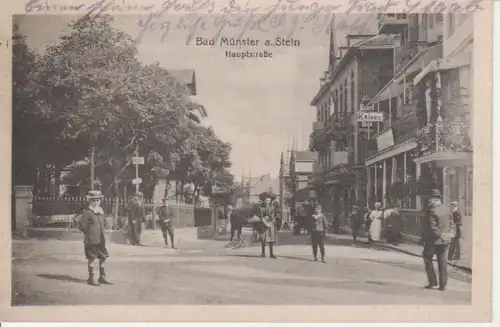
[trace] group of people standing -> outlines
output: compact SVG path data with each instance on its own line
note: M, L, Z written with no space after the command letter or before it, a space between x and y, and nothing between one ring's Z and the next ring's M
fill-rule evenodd
M365 231L368 235L368 239L370 243L380 242L384 237L390 244L398 245L402 239L402 223L401 216L395 204L388 204L385 209L380 202L374 202L373 209L365 208L355 205L350 215L350 220L353 240L356 244L358 235L365 225Z

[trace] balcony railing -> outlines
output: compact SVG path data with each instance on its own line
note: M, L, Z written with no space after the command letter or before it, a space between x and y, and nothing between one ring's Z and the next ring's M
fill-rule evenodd
M441 122L436 124L436 137L435 135L436 143L436 152L472 152L472 142L470 134L470 130L472 125L471 122L461 121L463 122L457 122L445 123Z
M315 150L322 148L327 145L328 138L327 135L326 126L325 122L319 121L315 121L317 122L313 122L313 131L310 136L310 149Z
M416 136L418 130L422 127L420 119L419 120L420 111L417 112L417 108L416 105L411 105L407 104L400 107L401 118L393 122L391 127L392 127L394 135L394 143L397 144L401 143L415 136Z
M422 153L424 154L450 152L472 152L472 146L471 129L472 123L469 121L455 121L451 122L440 122L433 124L429 124L418 131L416 139Z
M394 59L395 65L394 69L396 74L398 72L402 69L415 57L418 53L427 48L427 42L412 42L408 44L398 48L395 53Z

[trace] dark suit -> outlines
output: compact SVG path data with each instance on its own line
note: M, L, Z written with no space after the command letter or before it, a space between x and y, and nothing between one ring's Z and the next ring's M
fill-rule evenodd
M441 289L445 289L447 281L447 270L446 251L451 240L452 232L451 220L449 208L442 204L433 208L429 208L426 215L423 220L423 240L424 244L423 257L429 285L433 286L438 285L433 264L433 258L436 254L438 264L439 276L439 285Z
M174 237L173 220L174 216L172 208L165 205L163 205L157 209L157 211L159 218L160 226L164 240L166 246L168 246L168 238L170 237L171 244L173 249L174 245Z
M96 214L93 210L89 209L84 211L83 215L79 222L79 228L84 234L84 245L85 255L88 260L96 260L94 259L105 260L109 256L106 248L106 244L104 234L104 216L101 214Z
M130 239L132 244L140 244L140 238L142 230L142 222L145 218L144 208L143 204L141 200L133 200L129 202L128 215L129 213L128 219L130 231Z

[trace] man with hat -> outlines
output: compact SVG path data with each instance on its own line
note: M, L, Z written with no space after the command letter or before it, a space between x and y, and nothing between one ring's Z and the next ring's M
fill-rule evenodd
M174 237L173 220L174 214L173 216L173 211L171 207L167 206L167 200L165 197L162 201L162 205L156 211L159 217L160 226L165 243L165 247L168 247L168 238L170 237L171 244L173 249L175 249Z
M357 205L353 205L353 210L350 215L350 219L352 235L354 244L356 244L357 240L358 231L360 230L363 224L364 216L364 212L363 208Z
M141 245L140 240L142 229L142 223L145 219L145 215L142 196L142 192L137 192L131 199L129 203L128 210L128 219L130 235L130 240L132 245Z
M428 285L424 288L433 289L439 286L439 290L445 290L447 281L447 271L446 252L452 236L452 229L450 220L449 209L442 204L440 191L436 189L432 189L428 196L428 206L427 213L423 220L423 238L424 244L423 257L428 281ZM439 284L436 276L433 264L433 258L435 254L437 258L439 275Z
M462 216L459 209L458 202L453 200L450 204L452 215L452 219L455 229L455 234L452 239L451 242L448 254L448 260L460 260L460 240L461 236Z
M271 203L273 198L276 197L272 193L264 192L258 197L262 200L262 204L258 210L257 215L260 219L260 233L259 237L261 242L261 248L262 250L261 257L266 257L265 250L266 244L268 244L270 253L270 258L276 259L273 250L273 246L276 241L276 219L275 214L274 207Z
M111 284L106 278L104 264L109 255L106 246L106 242L104 234L104 213L101 207L101 203L103 196L101 192L96 190L90 190L86 198L89 203L89 207L83 211L83 214L81 218L78 222L78 226L80 230L84 235L84 246L85 256L88 261L88 272L89 276L87 281L89 285L98 286L101 284ZM99 279L95 282L94 275L95 261L99 261Z

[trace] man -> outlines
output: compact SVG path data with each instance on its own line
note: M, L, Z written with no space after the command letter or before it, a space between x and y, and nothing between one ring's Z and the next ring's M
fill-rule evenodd
M140 239L141 234L142 230L142 223L145 219L145 215L144 208L142 200L142 194L143 193L139 192L134 195L129 203L128 212L128 221L130 232L130 240L132 245L136 245L141 246Z
M455 229L455 233L451 241L450 248L448 254L448 260L452 261L453 260L460 260L460 240L461 236L462 216L459 209L458 202L454 201L450 203L452 214L452 218Z
M274 208L271 204L272 199L274 196L269 193L265 192L260 195L261 200L263 201L263 205L259 207L257 215L260 219L260 231L261 251L262 249L261 257L266 257L265 251L266 243L269 247L270 254L270 258L276 259L273 250L273 246L276 241L276 219L275 215Z
M451 240L452 233L450 220L449 209L444 206L441 201L441 195L438 189L432 189L428 197L428 208L427 213L423 221L423 238L424 244L423 257L428 281L428 285L424 287L428 289L433 289L439 286L439 290L445 291L447 280L447 272L446 251ZM439 276L439 284L437 280L433 264L433 256L436 255L438 264Z
M162 201L162 207L157 208L157 212L159 219L160 226L165 243L165 247L168 247L168 238L170 237L171 244L173 249L175 249L174 237L173 220L174 217L172 208L167 206L167 200L165 197Z
M351 227L353 240L353 243L356 244L357 240L357 235L363 224L364 218L364 212L362 208L354 204L353 209L353 210L350 216Z
M313 260L317 262L317 250L319 245L321 256L321 262L325 264L325 256L324 239L326 235L326 231L328 227L328 223L326 218L322 212L321 204L316 205L314 214L312 216L312 222L311 233L313 253Z

